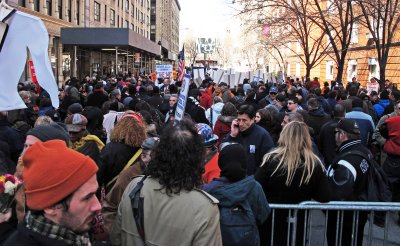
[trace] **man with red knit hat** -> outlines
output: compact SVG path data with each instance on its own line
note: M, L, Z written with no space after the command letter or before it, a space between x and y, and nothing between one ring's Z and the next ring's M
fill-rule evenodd
M101 206L95 194L98 188L96 173L98 168L94 161L89 157L79 153L67 147L65 142L60 140L52 140L45 142L37 142L24 153L23 160L25 166L23 174L26 197L27 211L23 222L19 224L16 232L8 239L4 245L90 245L88 234L93 219L100 210Z

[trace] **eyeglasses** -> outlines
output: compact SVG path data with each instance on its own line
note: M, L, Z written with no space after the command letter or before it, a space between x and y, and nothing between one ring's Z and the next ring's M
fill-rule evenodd
M288 105L296 104L294 102L288 102Z

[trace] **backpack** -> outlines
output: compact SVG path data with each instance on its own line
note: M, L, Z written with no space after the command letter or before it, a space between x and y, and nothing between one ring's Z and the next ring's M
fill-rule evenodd
M392 194L387 176L382 167L372 158L371 158L366 154L360 151L353 150L342 154L341 157L342 158L348 155L357 155L368 161L369 166L367 190L361 192L360 196L363 201L374 202L392 202Z
M246 200L234 204L236 205L230 207L222 206L221 203L218 204L220 213L220 224L222 240L224 246L248 246L259 245L260 241L258 229L256 219L251 208L250 203ZM207 192L217 198L219 197L212 193L212 190L222 185L227 182L221 182L215 187Z

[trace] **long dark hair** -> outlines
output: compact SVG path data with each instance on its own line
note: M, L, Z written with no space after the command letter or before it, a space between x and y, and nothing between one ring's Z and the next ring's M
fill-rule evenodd
M201 177L204 171L203 161L204 153L200 136L196 132L194 123L188 120L184 120L174 125L169 125L162 133L158 147L155 150L154 155L145 172L145 175L149 175L153 178L157 179L162 187L168 195L174 194L178 194L181 190L185 190L189 191L203 184Z

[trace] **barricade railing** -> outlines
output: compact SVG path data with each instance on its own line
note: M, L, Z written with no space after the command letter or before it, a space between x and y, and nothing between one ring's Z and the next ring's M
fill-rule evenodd
M388 229L389 225L389 217L394 214L389 212L400 212L400 203L366 202L345 202L337 201L326 203L321 203L313 201L309 201L298 204L270 204L271 209L270 220L272 220L270 238L267 240L270 241L270 245L285 245L289 246L302 245L327 245L328 241L327 237L328 217L330 216L336 220L335 227L334 241L332 241L332 235L330 235L330 242L329 246L353 245L357 245L358 237L363 237L363 245L400 245L400 228L397 224ZM283 222L277 221L276 214L280 212L284 210L285 224L287 223L286 243L282 244L283 238L278 238L280 242L277 244L274 237L277 223ZM360 216L364 218L363 221L368 215L368 219L362 232L358 232ZM383 224L379 226L373 225L377 212L382 219L385 218ZM351 223L351 237L348 230L343 231L343 223ZM323 231L323 236L319 232L322 219L324 220ZM389 230L393 232L394 239L388 240L388 234ZM298 229L303 232L303 236L297 234ZM317 220L320 224L313 227L313 225ZM344 232L347 236L343 239L347 241L342 241ZM312 237L313 232L319 234ZM282 221L282 214L278 217ZM352 222L347 220L352 217ZM300 213L301 219L297 218ZM312 211L320 211L323 213L317 212ZM318 231L314 228L318 227ZM281 232L279 236L283 236ZM374 238L374 233L377 234Z

